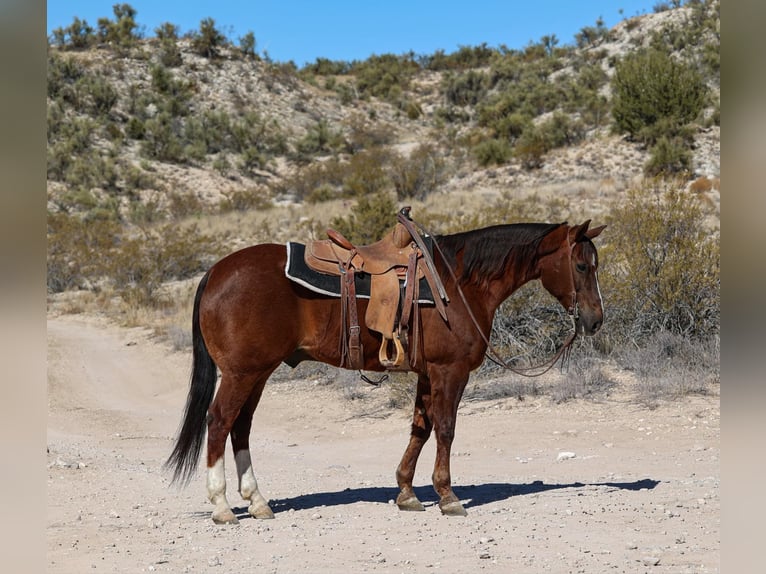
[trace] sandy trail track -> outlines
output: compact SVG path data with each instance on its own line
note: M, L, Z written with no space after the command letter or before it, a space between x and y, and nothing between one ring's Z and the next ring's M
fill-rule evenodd
M232 454L227 453L228 494L242 523L236 528L213 525L202 471L186 489L173 488L161 466L170 450L186 396L190 357L156 344L146 330L119 328L87 316L48 317L48 467L47 562L49 572L313 572L517 572L599 572L704 573L720 571L720 397L690 397L650 410L617 395L604 402L572 401L557 406L547 396L524 401L509 399L464 403L460 409L452 462L454 488L470 514L465 518L441 517L430 482L434 453L433 440L426 445L416 473L417 493L426 506L426 512L402 513L392 503L397 493L394 472L409 435L409 412L383 409L382 391L361 385L361 399L348 400L338 387L311 381L280 380L269 384L255 416L251 444L258 483L277 515L273 521L251 520L237 491ZM575 453L574 459L557 460L561 452Z

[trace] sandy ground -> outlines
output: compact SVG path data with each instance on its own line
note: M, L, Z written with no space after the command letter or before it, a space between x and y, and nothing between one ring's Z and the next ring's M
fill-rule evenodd
M417 493L426 506L426 512L401 513L392 502L397 493L394 471L408 439L409 412L384 408L384 391L360 384L354 401L342 387L311 380L280 380L270 383L255 417L252 438L254 464L261 491L270 499L277 518L263 522L250 518L237 492L231 454L227 458L230 500L241 520L238 526L216 526L211 520L202 471L187 489L172 488L161 466L169 453L185 399L190 363L189 354L171 352L142 329L121 329L94 318L78 316L48 318L48 458L47 571L69 573L98 572L407 572L598 573L602 572L699 573L720 572L720 397L692 397L648 409L617 393L604 402L574 401L556 405L548 397L467 402L461 406L452 458L453 486L470 514L462 519L441 516L430 482L435 447L430 440L421 457L416 477Z

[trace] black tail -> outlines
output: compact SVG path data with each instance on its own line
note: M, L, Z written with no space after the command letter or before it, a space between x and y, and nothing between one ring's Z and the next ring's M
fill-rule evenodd
M200 282L195 297L192 321L193 365L189 392L186 403L183 422L173 450L164 465L166 469L172 469L173 473L172 483L188 484L196 469L206 433L207 413L213 398L217 379L217 368L206 347L199 325L199 309L200 301L210 274L206 274Z

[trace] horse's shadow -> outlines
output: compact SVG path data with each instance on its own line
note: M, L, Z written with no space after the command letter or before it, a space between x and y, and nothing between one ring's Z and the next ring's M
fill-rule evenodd
M576 482L564 484L547 484L541 481L536 481L526 484L490 483L476 485L454 486L454 492L463 502L465 508L479 507L484 505L509 499L515 496L525 496L552 490L571 488L582 488L587 486L608 487L614 489L636 491L643 489L653 490L661 482L653 479L642 479L631 482L606 482L588 483ZM365 487L361 488L348 488L341 491L312 493L284 499L272 499L269 504L275 514L292 510L305 510L315 508L347 505L359 502L386 503L396 498L398 492L397 488L381 487ZM432 487L430 485L414 487L415 495L427 506L438 503L438 497ZM241 517L247 515L247 507L234 508L234 513Z

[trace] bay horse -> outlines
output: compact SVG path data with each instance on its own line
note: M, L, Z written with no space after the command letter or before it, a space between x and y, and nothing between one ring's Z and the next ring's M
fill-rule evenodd
M248 513L255 518L274 518L274 514L257 487L248 444L252 418L270 374L284 361L292 366L303 360L313 360L340 367L342 359L339 347L341 320L340 299L315 293L285 277L286 246L275 244L259 244L236 251L214 264L201 279L195 295L192 320L193 368L182 424L166 466L173 471L173 482L189 483L195 471L207 429L207 494L214 507L212 518L216 524L236 524L238 520L227 501L224 462L225 442L230 435L242 499L249 501ZM471 373L484 359L494 315L500 304L525 283L538 279L574 319L575 334L594 335L601 327L604 317L598 281L598 253L592 241L606 226L589 229L590 220L580 225L533 223L505 224L433 238L439 247L433 260L449 296L446 323L432 306L421 306L421 358L416 367L417 387L409 442L395 474L400 491L395 502L401 510L425 510L412 489L418 455L433 431L437 445L432 481L443 515L467 515L451 487L450 458L458 406ZM383 371L376 352L382 337L361 325L365 370ZM359 300L359 316L365 313L366 300ZM222 374L217 394L217 368Z

